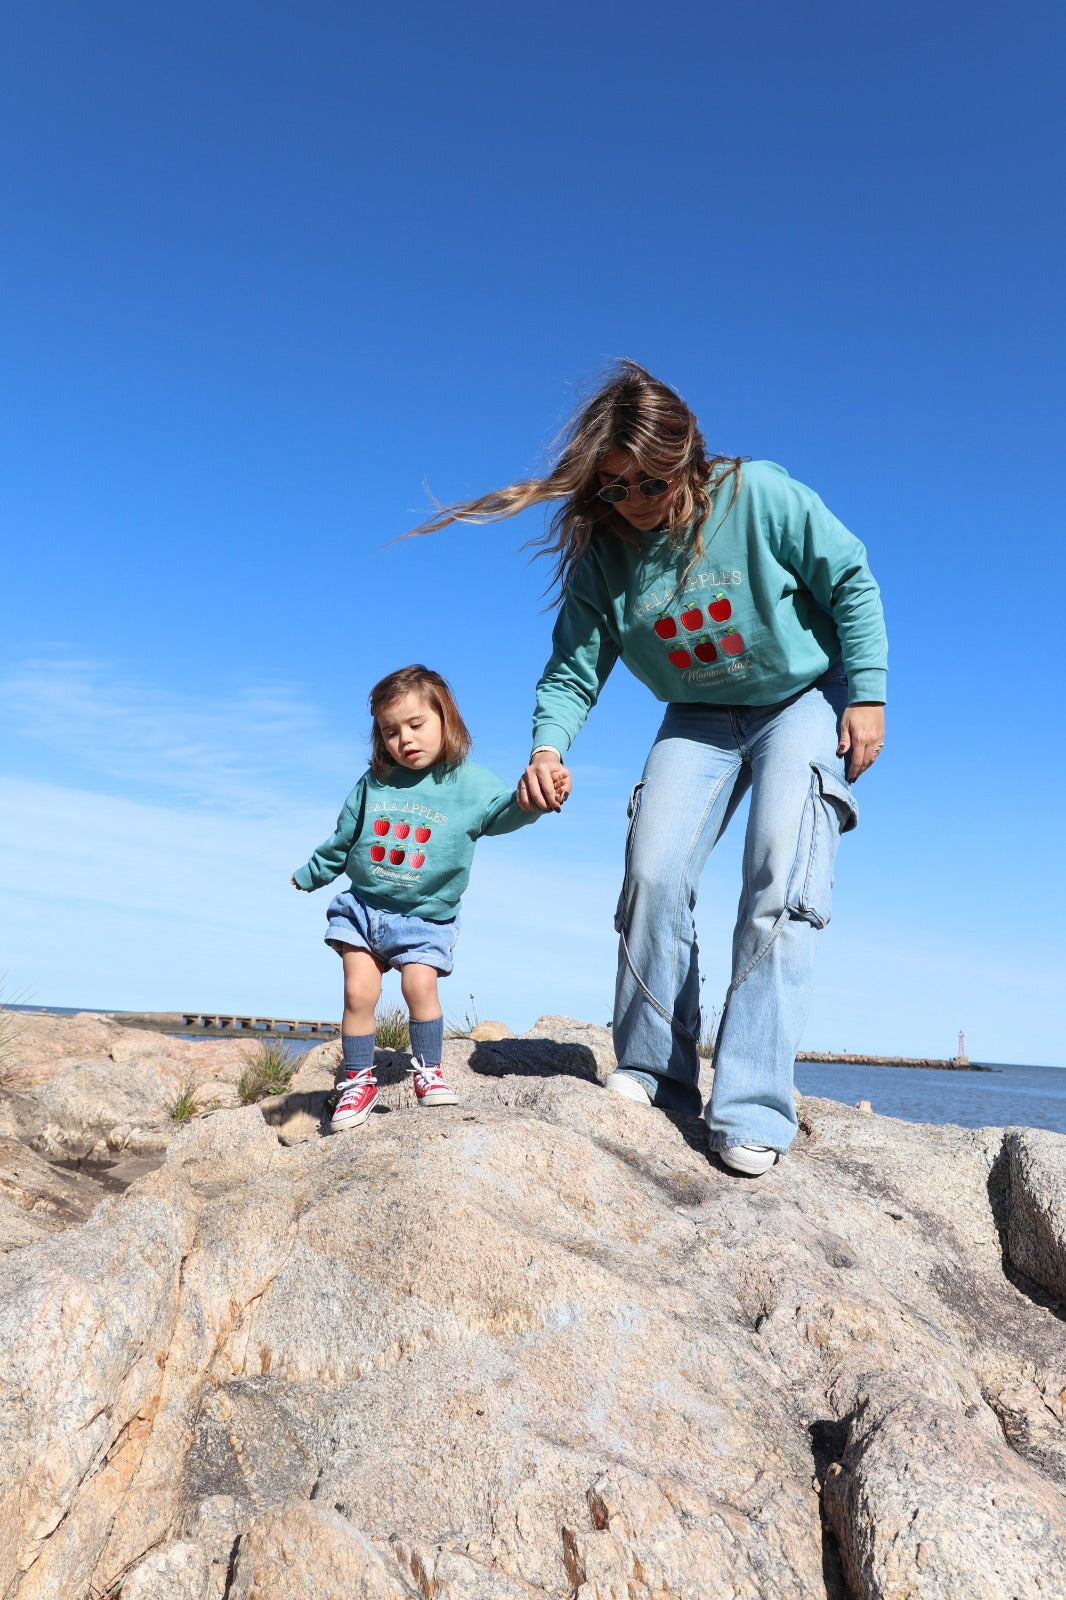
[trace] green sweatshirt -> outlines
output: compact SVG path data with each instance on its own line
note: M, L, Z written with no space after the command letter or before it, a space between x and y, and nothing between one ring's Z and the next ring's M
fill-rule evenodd
M803 690L842 658L852 702L884 702L888 646L879 592L868 566L864 546L830 513L816 494L770 461L744 463L739 491L729 506L732 479L723 486L704 530L705 556L681 581L690 553L670 548L663 532L633 533L633 543L601 527L593 536L568 585L553 634L553 651L537 689L532 742L567 752L618 659L663 702L769 706Z
M506 834L534 821L540 813L522 812L511 790L484 767L465 760L451 766L436 766L419 773L394 766L387 782L366 771L349 794L338 819L336 831L294 875L297 887L311 892L347 872L355 896L374 909L442 922L454 919L469 878L475 844L480 837Z

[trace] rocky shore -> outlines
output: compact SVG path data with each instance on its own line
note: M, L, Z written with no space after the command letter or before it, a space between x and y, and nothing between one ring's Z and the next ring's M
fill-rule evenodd
M168 1039L101 1019L28 1016L7 1058L0 1098L0 1594L7 1600L253 1600L1063 1600L1066 1589L1066 1138L1042 1131L913 1126L813 1098L800 1100L801 1131L790 1157L756 1182L732 1176L708 1158L701 1122L657 1113L600 1090L613 1062L606 1030L548 1016L523 1038L448 1041L444 1066L462 1099L457 1107L417 1109L399 1057L380 1056L381 1106L360 1130L324 1138L323 1108L339 1046L311 1051L286 1094L257 1107L236 1104L246 1044ZM190 1090L209 1111L182 1128L171 1110Z

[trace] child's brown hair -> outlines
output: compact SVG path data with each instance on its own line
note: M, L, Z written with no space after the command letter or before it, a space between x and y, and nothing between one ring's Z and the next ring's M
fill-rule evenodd
M387 779L395 764L387 749L377 719L387 708L411 693L423 697L440 717L443 731L443 746L436 765L453 764L463 759L471 748L471 737L461 716L449 685L438 673L416 663L394 671L378 682L370 691L369 706L372 717L372 744L371 769L379 779Z

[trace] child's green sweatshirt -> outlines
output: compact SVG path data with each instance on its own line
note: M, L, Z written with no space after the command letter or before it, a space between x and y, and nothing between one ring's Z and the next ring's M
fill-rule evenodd
M618 659L663 702L769 706L805 689L842 658L852 703L885 701L887 644L879 590L868 567L865 547L830 513L816 494L772 462L744 463L739 490L729 505L733 479L724 482L704 531L705 556L683 577L691 553L671 548L662 530L646 535L633 530L633 542L599 528L571 577L553 634L553 652L538 686L532 742L567 752Z
M536 820L540 814L521 811L513 793L488 769L467 760L448 766L436 766L417 773L394 766L386 782L367 770L347 797L334 833L293 876L299 889L316 890L346 872L356 897L375 909L442 922L454 919L468 881L476 842L480 837L506 834Z

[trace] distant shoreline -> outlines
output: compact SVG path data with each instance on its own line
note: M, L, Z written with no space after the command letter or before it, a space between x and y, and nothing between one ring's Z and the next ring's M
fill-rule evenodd
M265 1025L257 1018L255 1025L212 1027L199 1023L185 1024L184 1018L218 1017L220 1013L133 1013L92 1008L61 1007L16 1004L8 1006L8 1010L58 1016L84 1014L109 1017L123 1025L142 1028L174 1035L207 1039L273 1037L312 1041L316 1037L323 1039L334 1037L339 1033L339 1025L325 1022L302 1022L296 1019L276 1026ZM801 1051L796 1054L796 1062L856 1066L882 1066L903 1068L973 1072L993 1072L993 1065L973 1062L966 1058L941 1059L900 1057L842 1052Z

